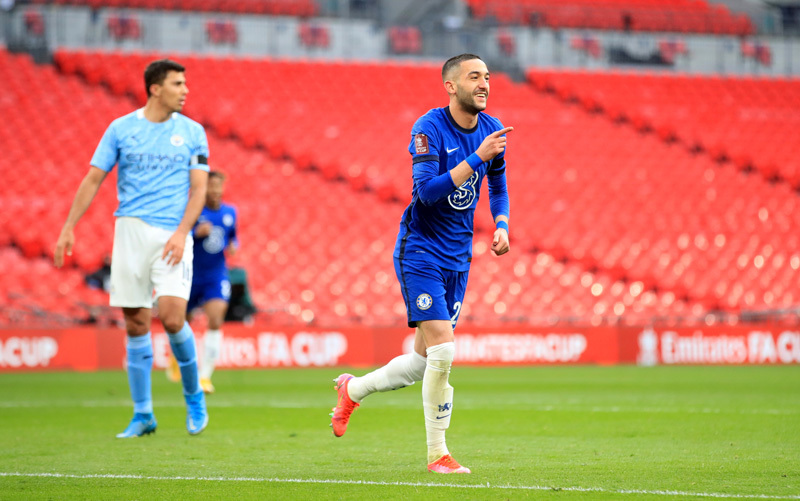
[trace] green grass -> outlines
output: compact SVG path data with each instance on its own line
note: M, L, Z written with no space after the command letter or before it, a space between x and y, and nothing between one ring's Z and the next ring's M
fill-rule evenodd
M447 442L456 459L473 469L473 475L441 476L425 472L425 438L419 386L368 397L354 415L346 437L334 439L330 431L328 413L336 398L331 381L340 369L248 371L220 371L215 377L218 393L209 397L211 424L199 437L189 437L184 428L185 413L178 385L168 383L162 373L154 373L154 399L159 428L154 436L121 441L113 437L126 426L132 412L123 372L0 374L0 499L418 499L434 497L464 499L692 499L713 496L800 498L800 367L589 367L455 368L450 378L455 390L455 411Z

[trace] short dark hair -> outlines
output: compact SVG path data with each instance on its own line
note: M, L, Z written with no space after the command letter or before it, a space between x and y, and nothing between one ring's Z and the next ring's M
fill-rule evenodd
M170 71L181 72L185 72L184 66L174 61L167 59L160 59L150 63L145 70L144 77L147 98L151 96L150 86L154 84L163 84L168 72Z
M455 67L459 66L462 62L470 60L477 59L481 60L482 58L476 54L465 53L460 55L452 57L445 62L442 68L442 77L443 81L447 81L447 76Z
M220 171L212 170L213 171L209 171L209 180L215 178L219 178L223 183L226 179L226 175Z

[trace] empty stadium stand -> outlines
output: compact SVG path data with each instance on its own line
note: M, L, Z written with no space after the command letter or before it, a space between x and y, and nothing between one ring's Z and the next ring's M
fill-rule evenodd
M422 36L419 28L412 26L393 26L388 29L388 35L391 54L418 54L422 52Z
M556 2L544 0L466 0L474 16L480 19L493 19L502 24L542 26L553 28L586 28L633 31L697 33L748 35L754 32L752 23L746 15L731 13L727 6L699 0L569 0Z
M34 4L50 4L80 6L87 6L95 9L100 8L120 8L166 10L206 12L222 12L244 14L281 15L306 17L313 16L317 11L317 4L312 0L30 0Z
M587 109L598 110L615 120L623 118L639 130L653 130L664 140L679 140L691 148L703 150L715 160L730 160L735 167L743 170L754 169L766 178L784 180L794 188L800 188L800 160L796 153L800 143L800 79L792 78L719 77L619 72L594 73L590 72L530 70L527 77L538 89L555 91L563 100L579 100Z
M509 136L508 173L512 204L512 254L496 259L488 250L492 227L485 190L476 220L475 260L462 318L465 322L578 323L677 321L704 321L707 312L769 309L794 306L800 298L798 287L800 219L796 192L788 185L722 166L714 159L584 108L583 103L494 74L490 112L517 129ZM185 112L208 125L212 166L230 173L228 198L240 208L242 250L237 262L248 270L254 303L274 323L403 325L404 311L390 256L403 207L410 195L409 132L413 121L426 110L446 103L437 65L260 60L188 56L179 58L186 66L190 93ZM158 55L60 51L56 56L57 68L34 66L27 57L0 52L0 74L12 89L1 100L0 142L17 145L0 162L10 176L0 192L12 208L0 215L0 249L30 263L48 256L77 185L86 170L89 157L109 121L143 103L141 68ZM115 182L109 178L78 229L78 244L69 269L58 272L41 263L53 275L92 271L110 249ZM27 281L19 295L38 298ZM75 306L62 297L54 312ZM78 282L73 274L62 282Z
M5 327L43 328L72 326L77 324L114 325L121 325L122 315L120 309L108 307L108 295L101 290L88 287L84 282L85 273L80 268L70 268L62 270L55 270L50 259L42 257L27 257L17 248L6 245L0 247L0 322L0 326Z

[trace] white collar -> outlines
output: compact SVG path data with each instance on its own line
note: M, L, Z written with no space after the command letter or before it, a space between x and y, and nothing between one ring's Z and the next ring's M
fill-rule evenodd
M137 119L145 119L144 114L144 108L141 108L136 110L136 115ZM170 118L173 119L177 119L178 112L173 112Z

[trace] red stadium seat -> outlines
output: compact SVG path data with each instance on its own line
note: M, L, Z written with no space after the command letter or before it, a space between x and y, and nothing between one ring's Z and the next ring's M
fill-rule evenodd
M771 183L756 173L763 171L798 181L800 170L794 157L795 131L763 119L780 113L758 115L761 130L727 116L715 96L750 109L798 109L796 81L642 76L548 71L529 75L534 85L517 84L500 74L493 76L493 107L503 121L518 128L510 137L508 178L512 196L512 254L496 259L488 249L492 227L485 191L476 214L475 261L464 319L479 322L575 318L585 322L640 319L655 315L701 315L711 308L741 309L773 307L800 297L797 280L800 210L790 183ZM391 257L400 216L411 192L409 130L415 119L430 108L443 105L437 66L428 65L186 58L192 69L189 116L203 120L208 129L214 166L229 172L228 198L240 207L242 250L238 258L248 271L254 296L277 322L358 322L368 325L402 325L404 318ZM14 162L1 193L5 204L0 226L14 248L13 264L52 253L52 228L63 222L72 194L86 171L86 159L63 151L92 151L109 122L139 105L126 91L141 87L139 71L153 54L56 53L59 75L33 64L29 58L0 52L0 75L14 101L0 102L0 140L9 146L1 162ZM81 274L93 270L110 251L115 193L112 173L77 229L78 244L68 264L74 273L68 291L80 289ZM716 163L708 154L690 153L680 141L696 135L705 145L717 144L756 175ZM413 70L406 91L416 99L389 100L374 91L374 81L388 81ZM28 302L47 296L32 274L18 287ZM127 82L92 72L111 63L126 66ZM626 115L653 135L608 119ZM62 313L69 305L48 297L41 303ZM344 95L358 95L362 106L352 108L340 99ZM263 94L263 77L283 75ZM282 116L292 128L273 127L274 116ZM544 91L552 87L581 107ZM37 132L45 127L54 132L45 139ZM248 119L238 119L240 109L248 109ZM230 79L216 78L224 68ZM779 148L772 136L787 142Z
M479 19L492 18L502 24L522 23L536 25L542 24L554 28L591 28L617 30L706 33L746 35L753 32L752 24L745 14L733 14L723 5L711 5L705 0L690 1L682 0L660 0L656 2L644 2L635 0L599 1L568 0L557 2L549 2L542 0L467 0L473 16Z

